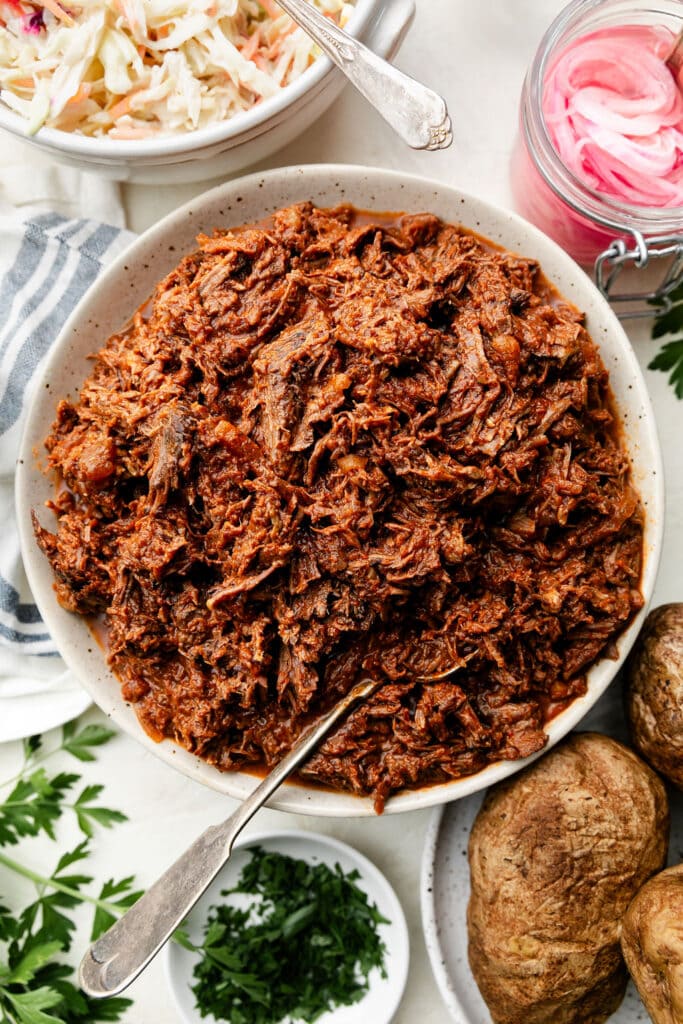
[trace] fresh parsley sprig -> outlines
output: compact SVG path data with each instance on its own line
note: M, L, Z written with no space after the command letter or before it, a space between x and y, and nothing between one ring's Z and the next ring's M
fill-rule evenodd
M42 764L62 751L84 763L96 759L92 750L109 741L114 733L101 725L90 724L80 728L73 722L62 729L61 743L54 749L45 751L41 737L32 737L24 742L24 760L19 772L0 787L7 795L0 799L0 895L7 892L3 876L8 872L34 883L37 898L21 909L0 904L0 1024L94 1024L118 1021L131 1001L127 999L90 1000L74 985L72 966L57 959L71 948L75 924L70 912L83 903L95 907L90 939L95 939L142 894L134 889L134 877L105 881L96 896L89 889L94 879L80 867L89 855L89 841L96 825L108 828L127 819L123 813L98 804L103 786L86 784L73 800L73 792L81 780L78 774L63 772L50 774ZM8 849L42 833L54 840L56 823L67 812L73 813L85 839L60 857L49 875L30 868L24 860L9 854Z
M24 741L24 760L19 772L0 786L0 791L13 785L12 791L0 802L0 847L18 843L23 837L36 836L42 831L54 840L54 825L67 805L75 810L81 830L87 835L93 835L89 824L94 820L107 827L126 818L120 812L93 806L94 801L102 791L102 786L89 786L84 789L74 804L67 804L67 796L80 779L78 774L59 772L50 778L41 763L62 752L67 752L81 761L94 761L92 749L109 741L114 735L113 731L97 724L89 724L77 731L73 722L63 726L61 743L55 748L45 752L41 736L34 736Z
M683 399L683 336L664 343L647 368L669 373L669 383L673 388L678 399ZM670 334L683 333L683 283L669 294L666 309L663 309L664 300L654 300L653 305L660 307L660 312L656 312L651 335L655 340Z
M669 372L669 381L678 399L683 399L683 337L664 344L653 360L649 364L648 368L665 372Z

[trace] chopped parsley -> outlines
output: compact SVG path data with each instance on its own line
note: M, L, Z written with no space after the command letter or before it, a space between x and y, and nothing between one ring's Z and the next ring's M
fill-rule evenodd
M196 982L192 987L199 1013L235 1024L275 1024L287 1020L313 1022L331 1008L360 1001L369 989L369 974L376 968L384 978L386 947L378 933L378 925L388 922L357 885L358 871L344 873L338 864L331 868L255 847L234 888L221 892L228 900L210 909L194 975ZM229 900L235 894L246 894L250 899Z

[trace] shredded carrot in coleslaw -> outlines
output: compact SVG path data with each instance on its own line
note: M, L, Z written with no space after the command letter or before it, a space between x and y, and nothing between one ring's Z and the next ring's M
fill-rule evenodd
M28 134L44 126L95 136L134 139L193 130L226 119L272 96L299 76L318 57L318 49L272 0L73 0L0 0L0 100L25 118ZM322 12L344 26L353 10L353 0L311 0Z

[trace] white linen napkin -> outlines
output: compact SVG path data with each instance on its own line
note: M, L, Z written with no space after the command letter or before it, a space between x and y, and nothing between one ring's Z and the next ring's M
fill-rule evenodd
M4 135L0 157L0 524L0 742L21 738L61 724L83 711L91 701L65 666L45 628L27 586L19 551L14 508L14 469L25 416L33 394L33 385L43 360L69 314L105 264L130 243L134 236L123 228L124 214L116 185L75 169L59 166L24 143Z

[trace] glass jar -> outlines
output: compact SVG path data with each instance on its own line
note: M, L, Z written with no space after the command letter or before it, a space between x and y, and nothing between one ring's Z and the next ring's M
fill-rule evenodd
M595 191L568 169L553 146L543 115L543 89L547 71L556 56L572 41L596 30L616 26L642 24L668 27L676 37L683 26L683 0L653 0L648 8L631 0L574 0L557 17L544 36L525 79L521 98L519 131L512 159L512 189L518 211L556 241L581 264L594 267L596 283L613 302L629 302L629 315L652 315L651 307L642 304L656 297L666 301L669 294L683 278L683 207L668 208L635 206ZM658 282L642 292L636 287L624 295L615 294L614 284L622 269L630 265L640 270L660 259L664 260Z

